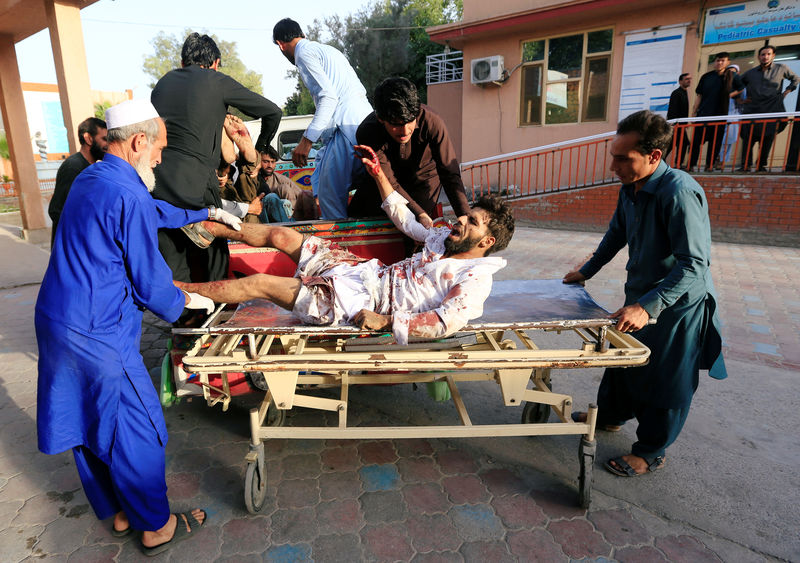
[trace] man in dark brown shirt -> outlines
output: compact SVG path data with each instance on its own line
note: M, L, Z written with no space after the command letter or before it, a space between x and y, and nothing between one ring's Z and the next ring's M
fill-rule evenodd
M409 208L423 225L430 227L433 219L439 216L436 211L442 187L457 216L466 215L470 209L460 172L460 167L447 129L442 119L424 104L420 104L416 87L406 78L394 77L385 80L376 88L374 98L375 111L367 116L358 128L356 135L359 144L370 146L377 154L384 172L393 188L409 201ZM357 190L348 208L349 215L353 217L381 216L381 198L372 179L365 175L364 180L360 178L353 183Z

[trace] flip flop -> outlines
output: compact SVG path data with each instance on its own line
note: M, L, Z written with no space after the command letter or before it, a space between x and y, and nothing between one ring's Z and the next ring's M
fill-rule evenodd
M191 512L180 514L176 512L177 523L173 537L168 541L158 545L150 547L143 546L143 553L147 556L154 556L167 550L175 544L193 535L197 529L203 527L208 519L207 511L202 510L204 518L202 523L198 521ZM187 531L187 523L191 530Z
M123 530L119 530L115 529L112 524L112 528L111 533L113 537L120 538L126 537L131 534L132 530L130 526Z
M585 411L577 411L572 413L571 417L574 422L578 422L585 423L587 414ZM620 425L597 425L596 428L603 431L610 432L618 432L622 429Z
M621 456L608 460L605 464L606 469L610 472L618 476L627 477L633 477L651 473L665 466L665 456L658 456L650 461L643 457L648 464L647 469L644 473L638 473ZM612 462L618 466L616 468L612 463Z
M209 247L216 237L206 229L200 222L183 226L181 229L192 242L199 247L205 249Z

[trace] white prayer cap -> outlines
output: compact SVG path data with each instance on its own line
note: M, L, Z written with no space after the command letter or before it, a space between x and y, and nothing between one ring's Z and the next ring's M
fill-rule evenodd
M105 112L105 119L108 129L118 128L160 117L150 101L145 99L132 99L123 102L109 108Z
M729 69L734 69L737 73L740 71L740 67L736 64L732 64L727 67Z

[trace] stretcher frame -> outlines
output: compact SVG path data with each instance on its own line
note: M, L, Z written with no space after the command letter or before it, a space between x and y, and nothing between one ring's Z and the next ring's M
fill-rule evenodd
M594 438L597 408L590 403L586 423L572 421L572 396L551 391L550 374L552 369L600 367L631 367L646 364L651 351L630 335L618 332L604 310L594 303L583 288L572 287L566 290L596 306L595 318L502 321L487 314L465 327L454 338L396 346L391 336L360 338L369 333L352 326L301 326L290 314L267 302L250 303L247 307L261 307L271 320L262 326L248 326L220 307L201 329L174 329L175 334L193 334L198 338L183 360L184 369L198 376L206 402L211 406L219 404L226 410L232 398L227 377L228 372L262 373L267 390L259 407L250 411L251 443L246 459L245 500L249 512L258 513L267 497L264 439L373 439L580 435L578 486L579 505L587 508L591 501L592 468L596 446ZM428 383L445 382L461 425L352 427L347 424L349 389L354 385L397 383ZM475 381L493 381L499 385L504 406L523 407L522 424L473 424L457 385ZM338 414L337 427L283 427L286 411L299 406ZM578 338L576 347L557 349L540 349L529 333L539 331L576 334ZM304 392L307 386L340 387L339 399L314 396ZM500 282L506 289L540 282ZM209 385L210 374L222 374L220 387ZM557 288L549 279L538 291ZM547 423L551 409L560 422ZM494 293L484 306L491 310L492 299L498 300Z

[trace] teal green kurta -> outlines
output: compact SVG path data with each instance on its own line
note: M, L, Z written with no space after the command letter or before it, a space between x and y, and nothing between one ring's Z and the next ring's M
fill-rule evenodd
M698 384L698 369L710 369L710 375L718 379L727 377L721 353L721 341L714 289L709 268L711 239L707 200L701 187L688 173L670 168L663 161L637 194L633 185L625 185L620 189L617 207L608 229L593 256L580 270L587 279L592 277L625 246L629 246L628 277L625 285L626 305L639 303L657 323L636 331L633 335L651 349L650 362L646 367L623 369L628 387L646 403L659 408L680 408L689 404Z

